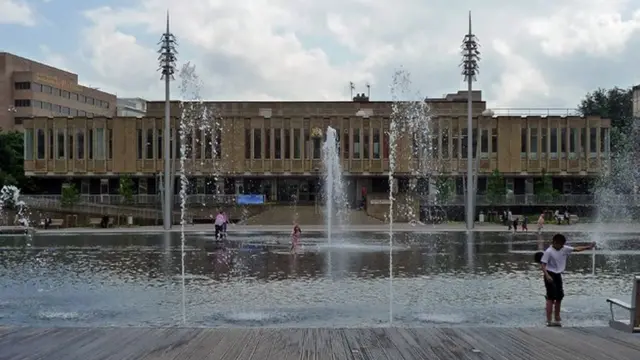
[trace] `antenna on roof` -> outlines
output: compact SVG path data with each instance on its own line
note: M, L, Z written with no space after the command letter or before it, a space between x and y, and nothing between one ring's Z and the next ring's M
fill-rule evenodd
M366 85L367 89L367 98L371 99L370 98L371 85L368 82Z
M354 96L353 95L355 88L355 84L353 82L349 82L350 90L350 99L353 99Z

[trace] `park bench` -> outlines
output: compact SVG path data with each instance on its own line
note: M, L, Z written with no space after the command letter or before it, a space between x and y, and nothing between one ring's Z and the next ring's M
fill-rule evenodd
M611 298L606 300L610 305L611 317L609 324L612 328L623 331L628 332L636 333L640 332L640 313L639 309L640 301L640 276L634 276L631 304L624 302L620 300ZM628 318L616 319L614 315L614 305L618 308L622 308L628 316Z

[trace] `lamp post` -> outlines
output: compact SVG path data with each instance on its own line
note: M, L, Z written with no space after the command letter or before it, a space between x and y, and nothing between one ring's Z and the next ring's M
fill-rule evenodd
M172 209L172 190L173 176L171 170L171 151L170 147L171 143L170 109L170 81L174 79L174 75L176 67L176 56L177 52L175 48L177 44L175 37L170 31L169 20L169 14L167 11L166 30L158 44L160 45L158 61L160 66L158 70L161 71L162 78L165 82L165 111L163 144L164 168L164 175L163 228L168 231L171 227Z
M467 230L471 230L474 225L474 199L475 189L473 183L473 143L472 120L472 84L479 72L478 63L480 59L479 45L476 37L472 32L471 12L469 12L468 33L464 38L461 46L463 59L461 65L463 69L462 73L468 85L467 94L468 99L467 120L467 164L466 199L465 203L466 209L466 226Z

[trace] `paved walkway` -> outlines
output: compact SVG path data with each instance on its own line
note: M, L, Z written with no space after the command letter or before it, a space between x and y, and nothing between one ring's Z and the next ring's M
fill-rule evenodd
M107 229L97 228L75 228L53 229L34 229L36 234L151 234L164 233L162 226L140 226L135 227L111 228ZM548 225L543 229L544 233L566 232L564 233L587 232L626 233L640 233L640 224L578 224L574 225ZM466 231L464 224L458 223L431 225L401 223L393 225L393 231L400 232L461 232ZM230 225L229 232L290 232L292 226L280 225ZM357 232L374 232L383 233L389 231L389 224L380 224L378 225L355 225L346 227L344 231ZM494 224L476 224L475 232L507 232L506 227ZM194 233L213 232L213 226L208 224L198 224L194 225L186 225L184 231L188 233ZM308 225L303 227L303 232L324 232L326 228L322 225ZM1 227L0 233L16 233L19 227ZM180 225L172 227L171 232L181 232Z

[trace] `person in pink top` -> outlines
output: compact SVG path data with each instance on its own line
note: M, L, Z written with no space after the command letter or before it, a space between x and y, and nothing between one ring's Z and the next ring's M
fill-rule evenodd
M222 210L216 215L214 223L215 231L215 240L222 239L223 235L223 227L226 221L226 220Z
M295 223L291 236L291 250L290 248L291 253L295 253L299 246L301 233L301 230L297 223L296 225Z

